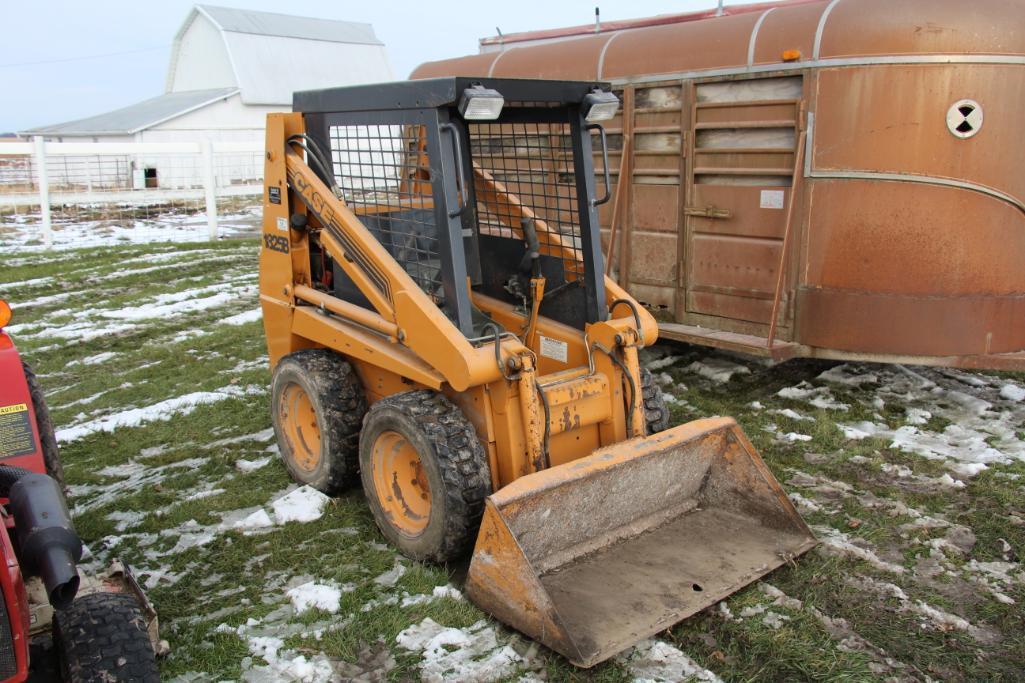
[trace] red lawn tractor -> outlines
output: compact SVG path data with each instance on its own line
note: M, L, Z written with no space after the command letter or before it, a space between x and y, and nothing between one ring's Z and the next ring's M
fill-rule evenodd
M72 525L64 495L63 473L53 428L40 386L4 329L11 317L11 308L0 299L0 517L0 592L0 683L23 681L59 671L59 679L72 682L159 681L155 652L161 649L155 612L125 564L115 561L104 576L88 576L77 567L84 548ZM43 643L49 639L57 655L57 668Z

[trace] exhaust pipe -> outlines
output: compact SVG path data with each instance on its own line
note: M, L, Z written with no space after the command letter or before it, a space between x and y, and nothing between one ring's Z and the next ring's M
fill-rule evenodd
M10 499L9 509L14 518L19 552L18 558L27 576L38 576L43 580L50 603L56 609L65 609L71 605L77 593L80 581L77 570L77 562L82 558L83 546L73 527L63 495L56 481L46 475L15 467L0 466L0 495Z

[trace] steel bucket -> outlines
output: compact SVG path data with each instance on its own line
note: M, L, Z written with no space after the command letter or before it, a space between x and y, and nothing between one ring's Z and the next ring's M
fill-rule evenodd
M584 458L521 478L489 497L468 574L465 593L476 604L518 630L567 657L573 664L587 668L711 605L813 547L816 540L747 438L732 418L715 418L695 421L658 434L600 449Z

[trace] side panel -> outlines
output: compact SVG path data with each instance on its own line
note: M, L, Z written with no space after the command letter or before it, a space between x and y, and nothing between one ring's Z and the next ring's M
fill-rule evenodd
M720 327L732 330L734 323L766 325L770 322L781 260L786 221L786 208L790 198L804 84L800 75L774 78L731 80L696 84L692 128L694 138L692 167L688 178L687 233L688 244L687 313L721 318Z
M799 341L810 346L868 354L946 357L1021 351L1025 346L1025 162L1018 136L1025 99L1025 67L1009 65L928 64L878 66L819 70L809 170L810 201L799 295ZM952 133L947 115L962 100L972 100L982 114L973 118L973 134L965 136Z
M22 362L17 350L8 336L0 329L0 464L21 467L45 473L41 443L38 432L36 415L24 374Z
M289 225L291 206L285 167L285 141L288 136L302 131L301 114L270 114L267 120L267 136L259 277L261 308L270 361L272 368L282 356L313 344L292 334L292 317L294 308L293 283L309 284L308 257L301 237L292 234ZM293 210L306 213L300 205ZM297 245L302 253L294 253Z
M1025 155L1020 140L1025 104L1025 65L886 65L863 68L825 69L818 71L818 82L814 161L815 171L846 170L911 174L966 182L991 188L1025 202ZM961 139L950 132L946 118L954 103L971 99L979 105L981 116L976 134Z
M619 207L614 200L603 210L602 221L607 241L613 207L618 209L617 242L619 248L613 270L618 271L619 279L646 306L671 312L676 311L678 300L682 195L680 182L685 164L685 138L683 124L687 110L685 89L679 81L659 84L627 87L620 123L610 121L610 172L613 183L624 183L619 188Z

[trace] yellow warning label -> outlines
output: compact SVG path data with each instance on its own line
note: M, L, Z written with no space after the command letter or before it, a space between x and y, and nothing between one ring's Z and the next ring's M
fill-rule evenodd
M32 429L27 403L0 406L0 458L32 454L36 451L36 443Z

